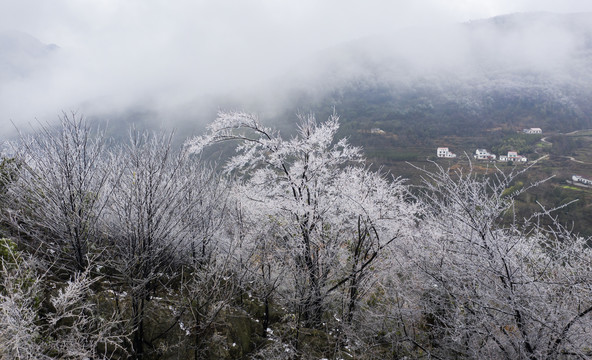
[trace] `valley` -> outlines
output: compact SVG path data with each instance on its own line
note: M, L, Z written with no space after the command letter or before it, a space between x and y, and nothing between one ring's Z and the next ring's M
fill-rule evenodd
M453 168L462 167L486 174L496 167L506 172L528 168L524 174L519 177L519 181L531 183L548 179L517 199L517 205L523 215L537 210L537 202L548 208L565 204L578 200L557 212L559 221L585 236L592 236L592 188L569 186L572 176L576 174L586 178L592 178L592 131L586 130L574 131L566 134L556 133L546 134L542 137L535 135L521 135L517 127L514 134L505 131L505 136L498 134L489 137L483 136L447 136L427 142L430 146L410 146L400 145L392 134L365 134L365 137L354 134L351 137L359 142L365 149L370 163L377 167L381 167L394 175L406 178L413 184L421 184L421 174L416 168L433 168L432 161L444 166ZM476 148L497 149L504 148L503 144L517 138L527 138L519 153L527 154L529 160L527 164L519 164L474 160L473 155ZM459 156L454 159L444 159L436 157L435 147L431 145L440 143L448 146ZM555 139L554 143L547 139ZM561 144L574 144L569 146Z

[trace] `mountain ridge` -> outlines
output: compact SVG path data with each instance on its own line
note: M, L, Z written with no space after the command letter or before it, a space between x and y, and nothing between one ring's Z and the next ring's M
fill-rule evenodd
M14 30L0 32L0 79L7 81L26 77L37 71L43 71L46 64L50 56L59 50L59 46L52 44L45 44L31 35L27 33Z
M326 61L314 75L297 74L299 89L301 99L296 107L305 108L308 102L316 109L329 105L337 108L339 112L381 121L385 119L383 114L373 114L371 110L362 115L359 108L378 109L382 106L402 115L417 112L416 120L440 124L455 113L459 116L473 119L476 123L500 121L504 123L514 122L518 125L538 125L551 129L565 131L591 127L592 65L592 13L563 15L544 13L527 13L502 16L448 27L448 32L415 34L412 38L397 34L389 43L384 38L364 39L334 51L336 57ZM321 78L322 89L315 88L316 78ZM353 117L347 116L348 121L356 121Z

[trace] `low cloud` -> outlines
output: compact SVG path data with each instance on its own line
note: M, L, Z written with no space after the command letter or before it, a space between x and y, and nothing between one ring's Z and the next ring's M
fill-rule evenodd
M182 0L170 2L150 0L80 2L73 0L44 1L24 0L7 5L0 17L4 30L13 29L34 35L42 48L54 42L60 48L50 54L27 55L31 63L24 62L24 71L15 75L13 69L0 68L0 128L9 131L11 120L19 126L35 119L52 120L63 110L79 110L87 114L99 114L139 107L158 109L180 109L193 101L228 93L253 95L254 91L273 81L298 83L306 79L322 83L328 67L339 67L340 77L369 71L364 61L398 61L401 68L416 72L438 72L442 70L477 66L474 58L479 56L528 68L533 64L544 71L553 71L560 64L565 64L579 45L569 32L550 28L548 22L505 37L499 29L475 26L468 34L461 26L442 26L447 24L494 15L501 11L551 10L570 11L592 10L592 4L576 1L565 1L560 7L549 1L486 1L471 5L464 1L423 0L415 2L376 0L362 3L349 0L282 2L255 0L240 2L225 0L215 2ZM351 45L359 47L360 51L342 50ZM13 51L12 55L22 58L23 52ZM401 75L392 68L392 78Z

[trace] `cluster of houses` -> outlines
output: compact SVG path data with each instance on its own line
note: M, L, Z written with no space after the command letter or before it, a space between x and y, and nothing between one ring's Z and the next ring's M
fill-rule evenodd
M500 155L499 158L494 154L489 153L486 149L477 149L473 157L477 160L494 161L508 162L509 161L521 163L524 163L528 161L527 157L520 155L515 151L510 151L505 155ZM437 158L455 158L458 156L451 152L448 147L437 147Z
M499 158L494 154L489 153L486 149L477 149L473 157L477 160L492 161L508 162L510 161L520 163L524 163L528 161L527 157L520 155L515 151L508 151L507 155L500 155ZM455 158L458 156L451 152L448 147L437 147L437 158ZM521 131L525 134L542 134L542 128L526 128Z

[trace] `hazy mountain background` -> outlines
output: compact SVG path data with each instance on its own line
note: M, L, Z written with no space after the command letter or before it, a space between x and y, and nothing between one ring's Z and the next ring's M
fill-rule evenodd
M214 118L218 109L238 109L256 112L281 127L294 121L296 112L315 112L321 119L334 109L341 116L346 132L378 128L411 141L422 141L440 136L478 133L502 127L537 126L549 130L567 131L591 127L592 101L592 14L522 13L453 25L405 28L392 33L366 37L294 59L291 65L273 78L239 85L228 90L197 94L179 101L166 92L139 94L129 97L96 93L82 88L58 93L53 85L59 82L69 65L69 50L52 44L45 44L21 31L0 33L0 98L2 127L7 135L9 119L21 126L38 118L45 121L55 119L61 111L77 111L91 118L109 122L113 133L119 133L131 123L178 129L184 136L197 133ZM37 93L35 107L31 108L20 94L26 91ZM28 110L28 118L23 119L21 110ZM97 80L90 75L88 81Z
M408 28L392 34L364 38L327 49L302 59L283 74L270 81L228 94L209 95L164 111L179 123L175 126L192 131L199 131L201 126L212 119L218 109L239 109L254 112L288 130L297 112L315 112L319 118L324 118L334 109L341 117L346 132L351 136L353 131L377 128L414 142L425 142L442 136L481 134L499 128L541 127L548 131L568 131L592 127L592 14L572 14L529 13L503 16L456 25L430 28ZM148 112L155 114L163 110L147 108Z
M592 65L592 14L578 14L562 15L543 13L509 15L447 27L429 28L410 28L395 34L362 39L323 52L281 82L293 87L284 90L285 104L295 104L304 111L313 103L318 108L335 106L338 112L348 115L346 121L365 123L368 128L377 126L397 133L410 126L420 125L435 136L491 129L504 125L535 126L564 131L590 126Z

